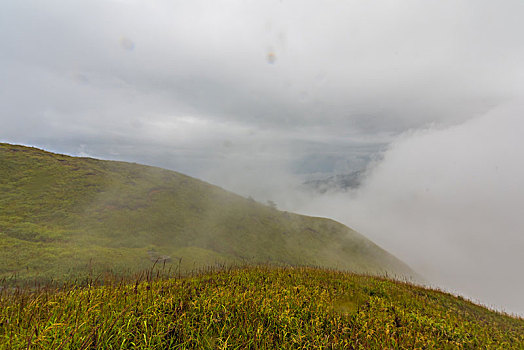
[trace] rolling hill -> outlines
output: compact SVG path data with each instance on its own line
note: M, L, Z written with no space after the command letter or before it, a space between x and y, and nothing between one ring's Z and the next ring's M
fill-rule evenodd
M278 210L226 191L218 187L173 171L131 163L66 156L28 147L1 143L0 148L0 277L8 280L15 276L17 280L62 280L105 271L130 274L148 268L156 262L185 272L214 264L250 264L269 263L283 265L312 265L375 274L387 274L400 277L415 276L412 270L393 256L350 228L329 219L303 216Z

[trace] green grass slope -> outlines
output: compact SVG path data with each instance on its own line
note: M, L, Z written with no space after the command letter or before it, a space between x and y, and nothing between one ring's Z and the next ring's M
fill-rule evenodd
M34 293L23 291L0 293L0 349L270 349L524 349L524 320L497 313L448 294L386 279L311 268L283 268L255 267L210 272L180 279L147 280L130 284L119 283L81 288L73 286L56 291L45 290Z
M148 268L156 260L184 271L216 263L263 263L268 262L287 265L315 265L368 273L386 273L399 276L413 275L412 271L400 261L358 233L332 220L304 216L280 211L234 194L212 185L172 171L137 164L73 157L50 153L39 149L0 143L0 278L9 278L15 274L19 280L38 279L69 279L84 274L110 270L117 273L130 273Z

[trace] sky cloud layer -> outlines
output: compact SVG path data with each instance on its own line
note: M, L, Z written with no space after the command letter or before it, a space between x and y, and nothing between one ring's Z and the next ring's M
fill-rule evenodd
M524 294L521 277L516 279L514 267L524 265L516 249L523 249L518 199L522 197L522 118L524 95L524 45L522 41L524 4L521 0L432 2L406 1L198 1L151 1L129 0L58 1L4 1L0 15L0 141L39 146L62 153L141 162L184 172L261 200L274 199L282 208L333 216L358 229L440 283L497 304L512 290ZM312 198L298 188L304 177L321 174L345 173L369 167L368 175L358 192L332 193ZM490 291L490 281L481 277L480 266L507 285L503 291ZM524 311L523 305L514 303L511 310Z

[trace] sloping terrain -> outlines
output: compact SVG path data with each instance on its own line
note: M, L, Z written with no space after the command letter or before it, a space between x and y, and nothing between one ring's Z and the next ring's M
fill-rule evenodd
M0 143L0 278L35 279L67 279L108 270L118 273L130 273L148 268L155 262L185 271L217 263L267 263L290 265L311 265L343 269L366 273L388 274L392 276L412 276L413 272L403 263L358 233L335 221L283 212L226 191L220 188L176 172L138 164L73 157L55 154L34 148Z
M38 292L18 291L14 293L0 292L0 349L304 349L522 349L524 345L524 320L497 313L448 294L386 279L311 268L280 268L257 267L251 268L213 271L187 278L153 279L129 284L117 283L82 288L71 286L57 291L43 290Z

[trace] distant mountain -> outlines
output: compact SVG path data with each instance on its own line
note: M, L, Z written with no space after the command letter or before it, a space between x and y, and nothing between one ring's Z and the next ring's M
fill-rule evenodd
M335 191L340 190L357 189L361 184L362 179L364 175L365 170L359 170L346 174L341 174L325 176L320 178L308 179L303 184L306 188L311 189L319 193L323 193L334 190Z
M23 146L0 144L0 279L16 275L21 279L62 279L110 270L119 273L134 272L151 266L155 263L186 271L217 263L272 263L286 265L314 265L358 272L402 276L414 276L413 271L399 260L357 232L333 220L304 216L278 210L226 191L218 187L173 171L131 163L72 157Z

